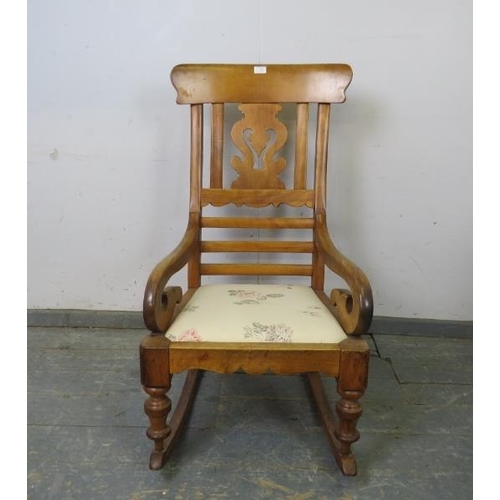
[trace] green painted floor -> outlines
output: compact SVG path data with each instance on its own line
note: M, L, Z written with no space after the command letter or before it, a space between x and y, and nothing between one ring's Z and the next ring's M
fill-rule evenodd
M144 434L148 423L142 408L145 397L139 382L138 346L144 333L139 330L125 330L72 328L28 328L28 499L131 499L283 499L306 500L339 499L472 499L472 339L464 339L379 335L367 338L372 346L369 387L361 403L365 411L358 424L362 439L353 446L358 460L359 475L352 478L343 477L337 468L302 377L204 374L190 420L164 470L152 473L147 466L151 443ZM180 377L174 377L171 399L178 397L182 382ZM335 402L335 380L325 380L327 390Z

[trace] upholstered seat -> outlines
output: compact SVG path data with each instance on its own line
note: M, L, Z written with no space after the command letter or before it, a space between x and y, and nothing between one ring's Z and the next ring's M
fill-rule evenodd
M218 284L199 287L169 328L166 335L171 341L212 342L277 342L300 343L338 343L347 338L341 326L328 309L310 287L294 285L254 284L242 285Z
M350 446L360 438L355 425L362 412L359 401L367 385L370 346L358 336L368 331L373 311L372 291L366 275L337 249L327 229L326 180L331 104L342 104L353 73L347 64L273 65L182 64L174 68L171 75L179 103L191 106L189 186L177 186L189 193L189 212L186 231L178 245L153 268L145 288L143 314L149 332L140 345L141 381L148 396L144 408L151 422L146 434L155 444L149 461L152 470L163 467L194 400L199 374L204 370L227 374L243 371L249 374L304 374L308 381L337 463L344 474L355 475L358 469ZM183 391L170 419L171 402L168 395L173 375L187 371ZM332 413L319 375L335 377L340 398ZM347 287L326 291L327 273L334 273ZM172 277L184 267L187 271L184 290ZM162 213L158 215L164 221L169 215Z

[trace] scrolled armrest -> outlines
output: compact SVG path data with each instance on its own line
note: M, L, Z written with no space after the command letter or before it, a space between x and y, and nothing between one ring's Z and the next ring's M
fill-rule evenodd
M362 334L368 331L373 315L373 298L370 284L366 276L361 269L343 255L335 246L329 234L326 223L326 217L324 213L316 214L315 232L316 236L316 247L326 266L345 281L349 287L349 290L339 289L332 290L330 298L338 319L347 334Z
M182 298L182 289L179 287L166 287L167 283L171 276L177 272L185 266L197 248L199 241L199 226L198 219L195 214L191 214L186 231L181 241L174 250L157 264L151 273L147 282L144 296L143 307L143 316L146 327L153 332L165 332L170 324L176 304L180 302Z

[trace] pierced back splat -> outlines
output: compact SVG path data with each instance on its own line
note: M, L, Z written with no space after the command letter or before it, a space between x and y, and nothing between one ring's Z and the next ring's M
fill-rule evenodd
M277 104L241 104L238 108L245 117L235 123L231 131L231 138L244 157L235 156L231 158L231 164L233 168L239 175L237 179L231 183L231 188L238 189L258 188L275 189L284 189L286 185L280 180L279 175L286 167L286 160L282 157L275 158L277 154L286 143L288 135L286 126L275 117L282 108Z

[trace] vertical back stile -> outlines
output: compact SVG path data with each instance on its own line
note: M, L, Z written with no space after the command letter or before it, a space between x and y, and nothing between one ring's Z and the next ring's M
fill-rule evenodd
M308 139L309 103L299 103L297 106L297 119L296 140L295 157L294 180L294 189L306 189L307 169Z
M318 103L316 134L315 155L314 182L315 198L315 212L324 212L326 207L326 173L328 157L329 124L330 116L330 104ZM316 290L323 290L325 274L324 263L315 246L312 257L312 264L313 270L311 282L312 288Z
M223 168L222 164L223 160L223 151L224 119L224 104L220 103L213 103L212 108L211 146L210 173L210 188L222 188L223 180Z
M326 204L326 171L328 155L329 124L330 116L330 104L318 103L318 109L316 135L315 156L315 173L314 177L315 203L315 211L324 211Z
M201 179L202 173L203 151L203 104L196 104L191 106L191 151L190 186L190 212L200 212L201 203L200 202Z
M193 104L191 107L191 154L190 183L190 205L189 207L190 213L197 213L201 215L201 190L202 174L203 152L203 104ZM200 267L201 263L201 252L199 247L194 253L188 264L188 288L195 288L201 285Z

